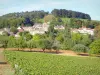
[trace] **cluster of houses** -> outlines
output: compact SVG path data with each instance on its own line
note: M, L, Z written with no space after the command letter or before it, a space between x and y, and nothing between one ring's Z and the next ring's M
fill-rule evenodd
M71 32L76 33L87 34L94 35L94 29L83 27L82 28L76 29L71 29Z
M19 32L23 32L26 31L30 32L31 35L40 34L44 34L47 30L48 32L49 23L44 23L42 24L36 24L32 26L26 27L25 26L19 27L17 28L18 32L18 33L14 35L16 36L14 37L20 37L19 34L18 35ZM86 34L94 35L94 29L86 28L87 27L83 27L78 29L72 29L71 27L71 32L75 33L79 33ZM5 29L0 29L0 35L2 35L4 31L9 32L7 33L11 33L9 28L3 28ZM54 29L59 30L63 30L64 28L64 26L62 25L58 25L54 27Z

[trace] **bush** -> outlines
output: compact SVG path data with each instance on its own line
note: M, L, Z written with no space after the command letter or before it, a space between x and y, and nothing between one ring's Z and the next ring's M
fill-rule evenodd
M84 46L86 45L80 44L76 44L72 49L73 51L78 52L84 52L84 53L88 51L88 47Z
M98 40L97 40L91 43L89 47L90 47L90 49L89 53L92 54L99 54L100 52L100 39Z

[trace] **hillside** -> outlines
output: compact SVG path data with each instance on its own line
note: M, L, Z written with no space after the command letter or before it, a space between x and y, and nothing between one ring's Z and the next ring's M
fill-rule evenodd
M90 16L91 15L80 12L70 10L62 9L55 9L53 10L51 11L53 12L46 12L42 10L38 11L34 11L28 12L29 11L25 12L18 12L6 14L0 17L0 28L9 27L17 27L22 25L27 26L32 26L36 23L42 23L44 22L44 18L45 16L50 14L54 16L56 19L57 24L63 24L68 21L70 20L68 19L71 19L70 24L71 22L71 28L72 26L74 27L76 26L73 26L72 22L73 20L75 25L80 25L77 27L81 27L82 25L89 26L89 25L96 26L100 24L100 22L98 21L92 21ZM59 20L60 19L62 20Z

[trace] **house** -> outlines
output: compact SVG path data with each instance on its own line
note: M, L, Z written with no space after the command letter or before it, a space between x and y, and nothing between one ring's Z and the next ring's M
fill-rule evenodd
M23 30L26 31L30 32L31 35L40 34L44 34L46 30L47 32L48 30L49 25L46 23L41 24L37 23L32 26L26 27L22 27ZM19 27L18 29L20 30L22 28Z
M71 32L78 33L87 34L94 35L94 29L87 28L85 27L81 27L83 28L75 29L71 29Z
M63 30L61 29L65 29L63 25L58 25L53 28L57 30L58 29Z
M18 32L24 32L24 29L21 27L19 27L17 28Z

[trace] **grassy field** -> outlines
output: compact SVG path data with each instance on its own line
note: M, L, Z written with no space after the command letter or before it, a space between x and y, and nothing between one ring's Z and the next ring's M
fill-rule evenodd
M23 52L19 51L21 52L15 51L6 51L4 52L8 60L12 65L14 68L15 63L17 65L16 72L19 75L100 75L100 58L94 57L79 57L75 56L77 57L71 56L63 56L52 54L41 53L29 52Z

